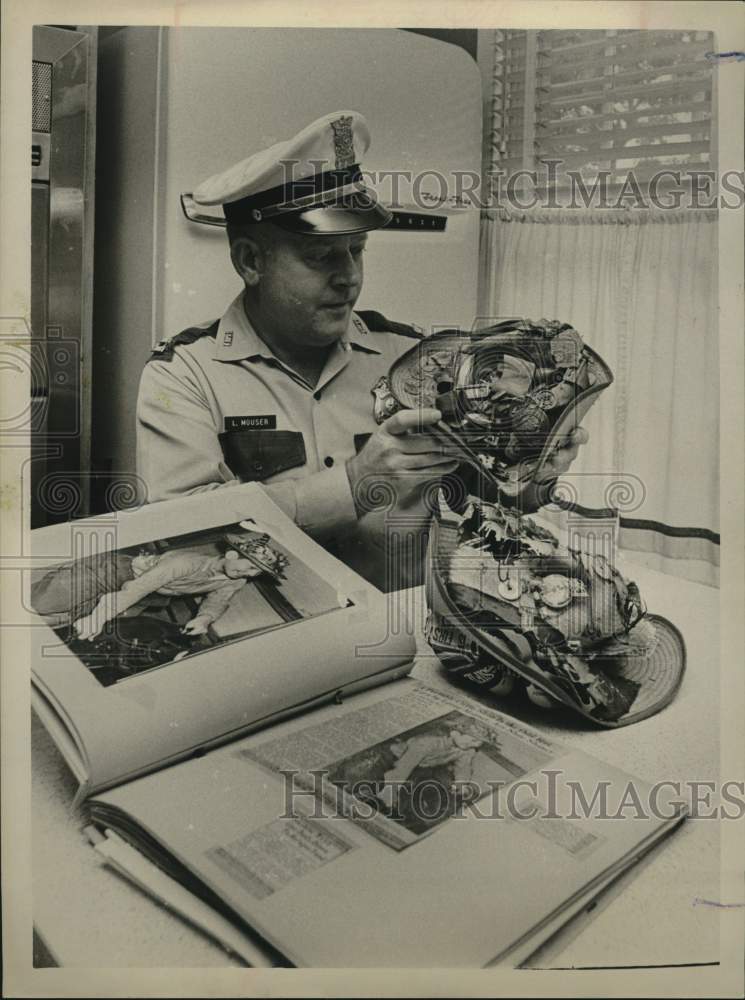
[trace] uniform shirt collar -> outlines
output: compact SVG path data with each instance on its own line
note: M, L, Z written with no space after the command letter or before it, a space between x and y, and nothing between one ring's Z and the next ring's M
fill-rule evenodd
M240 292L220 319L216 336L215 358L219 361L234 361L261 358L267 359L275 357L270 349L258 335L248 319L243 306L243 292Z
M219 322L216 337L215 360L227 362L258 359L276 359L268 345L260 338L247 317L243 304L243 291L233 301ZM346 333L338 343L338 348L343 351L356 350L377 354L383 353L376 345L366 325L359 315L353 312Z
M341 343L348 343L354 349L358 349L369 353L382 354L381 349L375 344L374 339L365 323L359 314L352 312L347 332Z

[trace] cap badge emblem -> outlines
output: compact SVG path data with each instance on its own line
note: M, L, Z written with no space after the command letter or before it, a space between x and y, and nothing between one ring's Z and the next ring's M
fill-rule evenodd
M355 154L354 150L352 124L353 120L352 116L342 116L330 123L334 134L335 169L339 170L347 168L355 163Z

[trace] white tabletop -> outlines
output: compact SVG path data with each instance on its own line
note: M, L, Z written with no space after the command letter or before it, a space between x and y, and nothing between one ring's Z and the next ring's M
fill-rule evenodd
M58 964L71 967L211 967L237 964L221 947L108 869L84 836L82 816L70 809L76 785L43 727L34 719L32 727L34 924ZM690 820L599 897L591 913L578 916L525 964L534 968L628 967L716 963L718 956L720 910L712 904L719 900L719 823L715 820ZM688 651L688 669L681 689L673 703L656 716L620 730L595 730L566 715L560 719L523 701L505 701L499 706L563 742L578 747L647 781L716 781L719 776L719 591L636 566L632 570L650 610L670 618L683 631ZM413 675L435 686L449 686L440 666L421 639ZM409 592L405 599L418 625L422 619L422 594Z

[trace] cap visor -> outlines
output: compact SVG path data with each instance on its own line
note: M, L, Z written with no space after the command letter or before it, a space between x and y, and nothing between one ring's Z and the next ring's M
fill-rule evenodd
M393 216L378 203L373 203L368 206L360 207L337 205L310 208L303 211L278 214L270 219L274 224L295 233L320 236L349 235L378 229L388 224Z

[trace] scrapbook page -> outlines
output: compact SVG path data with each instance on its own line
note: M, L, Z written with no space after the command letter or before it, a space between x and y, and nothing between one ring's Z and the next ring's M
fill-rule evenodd
M257 484L32 532L34 568L28 575L34 649L32 676L35 708L58 742L81 785L81 795L238 734L357 683L374 683L407 670L415 647L410 636L387 634L387 598L315 544L284 516ZM367 646L367 653L357 657L354 649Z
M662 796L657 814L625 822L630 783L641 797L650 792L645 784L579 750L568 749L531 727L454 692L443 693L409 678L356 695L345 704L325 706L197 758L120 786L88 801L92 821L106 838L121 837L218 915L262 943L267 964L320 967L486 966L529 953L596 894L682 821L686 811ZM603 804L584 809L578 792L595 787L602 776Z

